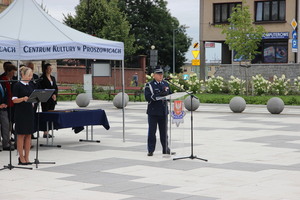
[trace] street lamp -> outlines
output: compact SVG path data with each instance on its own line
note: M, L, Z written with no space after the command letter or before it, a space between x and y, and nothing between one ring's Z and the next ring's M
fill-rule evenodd
M184 28L185 29L190 27L188 26L184 25L178 28L174 29L173 30L173 74L175 74L175 59L176 61L175 56L175 39L176 37L175 32L180 29Z
M155 67L157 66L158 58L158 50L155 50L155 46L153 45L151 46L150 55L150 63L151 71L150 69L148 70L149 74L153 71L154 71Z

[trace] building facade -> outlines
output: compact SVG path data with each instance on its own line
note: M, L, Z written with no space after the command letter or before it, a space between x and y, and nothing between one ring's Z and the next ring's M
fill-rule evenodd
M246 3L249 7L251 15L255 25L262 25L266 31L258 50L262 54L258 54L252 63L267 64L278 64L297 63L297 57L295 52L295 45L293 45L293 37L295 37L291 23L293 19L297 19L297 0L247 0ZM225 35L221 33L222 29L216 27L216 25L225 24L227 23L233 8L239 4L242 4L242 0L203 0L203 6L200 12L203 12L203 18L201 21L202 35L203 42L217 42L222 44L222 48L221 52L222 58L222 64L230 64L234 61L232 53L229 49L228 45L225 44Z

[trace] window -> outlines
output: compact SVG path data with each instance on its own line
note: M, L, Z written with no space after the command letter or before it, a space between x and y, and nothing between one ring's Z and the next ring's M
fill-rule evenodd
M255 2L256 13L255 14L255 20L256 22L269 21L285 21L285 15L286 5L286 1L284 0L274 0L272 1L259 1Z
M240 4L240 5L243 3L221 3L219 4L213 4L214 14L214 22L215 24L222 23L228 23L228 18L230 18L230 16L233 10L233 8Z
M264 42L263 45L263 62L266 63L287 63L288 59L288 46L287 42Z

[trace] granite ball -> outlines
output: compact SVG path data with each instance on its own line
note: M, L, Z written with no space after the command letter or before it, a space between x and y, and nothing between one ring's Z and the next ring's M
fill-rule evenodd
M78 95L77 94L76 100L76 104L80 107L87 107L89 105L90 101L90 100L87 94L86 93L82 93Z
M246 100L245 102L244 98L237 96L235 97L233 97L230 101L229 106L232 112L237 113L241 113L245 110L246 106Z
M114 98L113 101L113 105L117 108L121 109L123 108L122 101L122 92L118 93ZM124 93L124 107L126 107L129 101L129 97L128 94Z
M184 105L187 110L190 111L194 111L198 109L200 105L200 102L198 98L197 99L193 97L192 100L192 102L191 101L191 96L188 96L184 101ZM193 104L192 106L191 103Z
M272 98L268 100L267 105L267 110L272 114L279 114L283 111L284 107L284 103L282 99L277 97L272 97Z

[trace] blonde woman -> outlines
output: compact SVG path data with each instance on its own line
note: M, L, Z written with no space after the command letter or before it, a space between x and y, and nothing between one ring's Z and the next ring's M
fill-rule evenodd
M19 155L19 165L26 165L33 164L29 160L29 155L31 144L31 136L34 132L34 109L32 103L27 102L28 98L34 89L33 85L29 83L32 78L33 74L32 70L27 67L23 67L20 69L21 81L14 85L12 99L14 103L15 107L15 132L17 136L17 148Z

